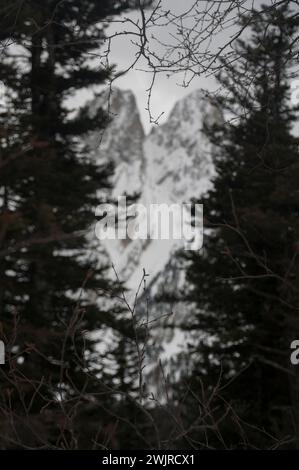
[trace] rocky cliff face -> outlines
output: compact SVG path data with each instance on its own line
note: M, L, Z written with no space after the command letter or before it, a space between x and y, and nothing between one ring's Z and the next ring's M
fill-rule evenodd
M193 197L198 197L210 187L214 169L212 161L212 148L202 131L204 122L221 120L221 113L205 100L201 91L196 91L176 103L166 122L153 128L149 134L145 135L134 95L131 91L123 91L115 89L110 97L110 111L112 119L104 134L100 145L95 145L100 137L95 133L89 136L89 143L93 149L94 158L100 163L103 159L107 159L115 164L112 196L116 198L120 196L138 194L138 201L146 206L157 203L176 204L188 203ZM175 251L183 246L181 240L110 240L105 242L105 248L119 275L129 289L134 293L142 277L143 269L149 274L148 283L150 297L166 289L177 291L182 281L181 271L177 269L173 255ZM107 107L107 94L103 92L89 107L93 114L99 106ZM176 345L179 340L174 330L169 342Z
M94 132L89 135L88 139L88 143L97 162L108 161L113 162L115 169L112 196L116 197L123 194L128 193L132 194L136 192L141 193L143 181L142 178L145 163L143 147L144 147L145 136L135 98L131 91L123 91L116 89L109 97L108 93L104 92L88 105L91 115L95 115L98 108L107 109L109 102L109 113L111 121L105 131Z
M123 91L115 89L110 98L110 111L112 120L105 132L100 145L95 145L99 137L96 133L89 138L89 142L93 147L94 156L100 162L104 158L114 163L115 167L112 196L116 198L122 195L138 194L138 201L146 206L157 203L178 204L189 202L191 198L197 197L210 187L212 177L214 172L211 155L211 147L202 131L203 124L208 120L220 118L219 112L204 100L201 91L195 91L176 104L165 123L152 129L149 135L145 135L134 95L131 91ZM148 240L120 241L116 240L106 243L106 248L121 277L131 289L135 289L144 269L153 280L168 263L172 252L183 245L177 240ZM103 93L90 106L92 112L107 103L107 94Z

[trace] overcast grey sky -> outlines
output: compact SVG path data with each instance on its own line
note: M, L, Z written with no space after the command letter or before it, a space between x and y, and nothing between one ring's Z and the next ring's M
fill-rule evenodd
M215 90L217 86L213 76L196 76L187 88L182 86L183 77L182 73L168 76L165 72L157 75L151 98L151 109L154 119L164 113L159 120L161 124L167 117L175 102L195 89L202 88L211 91ZM114 82L114 86L123 89L131 89L135 94L145 129L148 133L151 126L149 115L146 110L148 97L147 91L152 79L152 74L144 71L147 63L142 59L136 66ZM113 39L111 43L111 50L109 54L109 62L116 65L117 71L126 70L134 61L137 49L132 42L134 36L122 35ZM170 43L175 44L176 40L173 36L176 32L177 28L161 26L150 30L148 36L150 47L160 56L165 49L160 43ZM215 52L221 46L228 41L236 30L235 13L226 19L226 29L213 35L212 42L208 42L208 52ZM162 0L162 8L176 14L188 11L194 4L196 0ZM107 31L107 35L124 30L128 31L130 27L128 22L124 25L117 22L111 25ZM244 0L243 7L259 7L263 4L273 3L273 0ZM76 98L76 105L92 97L92 91L80 92L80 96ZM140 20L140 12L136 11L124 15L133 21ZM194 9L192 13L185 21L184 26L194 26ZM198 3L200 9L205 9L210 2L202 1ZM221 7L224 11L230 2L221 2ZM145 16L151 15L148 10ZM136 31L133 25L131 31ZM151 39L153 34L156 39ZM69 104L74 105L74 101ZM201 25L199 29L205 26Z
M195 78L187 88L182 87L182 74L173 75L168 78L165 74L160 74L156 79L152 94L151 105L151 110L156 119L163 111L164 115L159 120L160 124L166 119L168 114L175 102L193 90L198 88L202 88L211 90L215 88L215 80L212 78ZM151 76L147 73L137 70L131 70L124 76L116 80L115 86L124 89L131 89L135 94L140 111L144 127L148 131L151 126L148 112L146 111L148 94L146 90L150 87ZM126 68L126 46L122 45L113 56L114 62L121 68Z
M158 123L162 123L167 117L175 102L195 89L202 88L210 90L215 89L215 81L213 78L199 77L195 78L190 85L186 88L181 85L183 80L183 73L167 76L166 72L157 75L151 98L151 110L154 118L157 118L162 112L163 114ZM146 111L148 96L148 91L152 78L152 74L143 71L146 66L145 60L141 60L134 68L115 81L113 86L123 89L129 89L133 91L136 97L142 120L145 130L148 132L153 124L150 123L148 111ZM122 35L113 39L111 43L111 50L109 54L109 60L110 64L115 64L117 71L122 71L127 70L134 61L137 49L132 43L133 36ZM163 47L159 45L157 41L167 42L175 42L171 36L173 32L172 28L159 27L153 31L151 29L149 37L150 43L159 56L163 51ZM162 5L163 9L176 13L180 13L184 12L194 4L194 0L162 0ZM72 108L82 105L88 100L92 99L95 90L81 90L76 96L68 100L68 105ZM112 23L107 32L107 36L131 27L127 24L123 25L118 23ZM129 19L140 20L140 12L134 11L126 15ZM151 40L151 33L155 33L156 41ZM105 45L101 50L105 50ZM148 16L150 12L145 13ZM203 6L206 2L202 2Z
M215 88L215 81L212 77L208 78L203 77L194 79L188 87L189 88L182 87L183 74L178 74L167 77L166 73L162 73L157 76L153 90L151 102L151 109L156 119L162 112L166 113L158 120L161 124L166 118L175 102L193 90L198 88L202 88L211 90ZM142 61L135 68L122 77L116 80L115 86L124 89L131 89L136 96L142 119L145 128L148 132L151 126L148 113L145 109L147 106L148 95L147 90L151 84L152 75L141 70L146 64ZM132 37L122 36L113 40L111 51L110 61L117 65L118 70L125 70L133 61L136 53L136 49L132 44ZM162 5L163 9L176 13L181 13L188 10L194 3L194 0L163 0ZM155 29L154 33L157 39L162 42L166 42L173 41L170 35L172 32L171 28L166 28L163 27ZM126 16L137 19L140 13L133 12ZM155 47L159 55L162 51L162 49L155 41ZM119 25L112 26L113 31L117 29Z

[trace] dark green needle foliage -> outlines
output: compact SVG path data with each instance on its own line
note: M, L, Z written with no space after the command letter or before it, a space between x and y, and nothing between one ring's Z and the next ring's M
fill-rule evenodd
M299 435L298 374L290 361L290 343L299 336L298 303L299 274L298 253L299 227L299 164L298 141L294 136L293 126L297 116L296 103L292 102L290 89L293 67L289 52L298 32L298 16L286 6L278 8L263 8L264 12L252 16L251 37L237 43L238 60L228 65L218 77L223 92L217 104L224 113L224 122L211 127L207 125L205 130L214 146L216 173L213 189L203 197L206 231L203 252L188 255L187 278L189 282L188 298L195 302L197 308L186 324L194 337L189 351L193 362L192 385L198 392L201 379L213 388L221 375L221 385L232 382L216 395L219 399L217 413L224 440L220 439L214 425L214 446L255 446L263 448L267 446L296 447Z
M109 388L116 384L112 377L103 375L94 346L110 327L124 344L132 340L132 332L120 309L101 309L98 302L99 291L111 290L105 270L105 258L101 266L94 255L88 237L95 222L94 209L100 202L98 194L108 189L112 168L109 162L100 166L90 159L82 138L88 132L105 126L108 117L101 110L91 118L85 108L71 112L65 101L76 98L76 92L105 83L113 71L103 67L97 53L104 45L107 19L136 6L136 2L107 0L28 0L22 1L0 0L0 40L1 50L0 79L6 89L6 103L1 105L0 114L0 309L1 334L9 352L6 365L1 371L0 447L43 447L75 448L95 446L104 441L116 446L122 445L114 439L116 418L111 410L117 399ZM92 341L89 332L102 331Z

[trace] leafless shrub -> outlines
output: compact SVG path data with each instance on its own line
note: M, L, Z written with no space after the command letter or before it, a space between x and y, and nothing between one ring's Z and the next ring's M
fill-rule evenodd
M194 390L188 380L184 381L184 391L179 394L173 394L174 384L165 372L163 364L159 361L161 383L159 387L164 390L163 396L158 399L156 394L147 390L146 353L152 325L160 319L152 319L149 312L143 318L138 318L137 309L140 290L146 288L146 275L145 270L131 306L124 292L114 300L124 302L131 319L137 356L136 372L137 392L124 392L116 386L109 385L87 365L83 349L77 347L78 336L85 340L80 321L85 313L80 304L81 293L68 322L64 327L60 359L54 363L59 369L59 387L53 387L50 376L34 378L22 370L22 359L26 354L29 362L39 355L53 368L53 360L33 344L27 344L22 351L15 348L20 328L18 314L14 315L13 327L8 338L3 331L1 336L6 345L6 365L0 368L1 385L0 404L0 448L5 449L114 449L123 448L122 435L126 433L134 437L140 448L155 449L200 449L229 448L223 428L228 420L233 425L240 438L240 448L253 448L246 434L250 426L243 422L231 405L223 396L222 392L225 387L220 373L217 383L207 389L201 380L200 390ZM72 342L74 349L74 361L84 378L80 387L75 384L65 358L66 346L68 341ZM277 448L291 441L288 437L283 443L272 436L268 437L273 442L272 447ZM191 417L187 410L187 404L191 399L194 412ZM81 290L87 288L88 275ZM131 414L133 408L138 419ZM125 410L128 405L130 409L130 414ZM72 394L68 395L66 390L72 390ZM265 431L255 429L261 434Z

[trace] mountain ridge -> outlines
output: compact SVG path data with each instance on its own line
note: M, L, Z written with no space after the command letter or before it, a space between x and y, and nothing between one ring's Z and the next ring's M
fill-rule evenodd
M216 108L204 99L204 94L199 90L194 91L175 104L167 119L163 124L153 127L149 133L145 134L134 94L129 90L114 89L111 94L109 108L112 119L104 134L100 148L94 155L97 160L101 161L100 155L112 162L115 166L113 181L112 197L139 193L138 202L147 207L151 204L180 204L188 202L194 197L198 197L210 187L214 171L211 146L202 131L204 122L208 119L220 119L220 113ZM167 263L173 251L183 245L174 240L135 240L125 244L120 240L105 241L106 249L120 276L132 290L137 288L144 269L151 277L155 277ZM93 109L106 104L108 97L107 92L103 92L92 105Z

